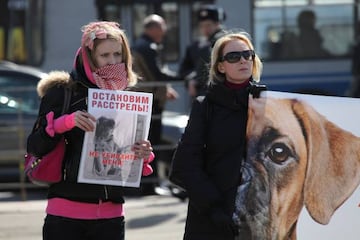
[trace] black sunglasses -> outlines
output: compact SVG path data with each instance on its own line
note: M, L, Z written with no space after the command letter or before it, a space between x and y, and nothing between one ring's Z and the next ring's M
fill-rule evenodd
M235 63L240 61L241 57L242 57L246 60L253 60L255 57L255 52L252 50L248 50L244 51L238 51L230 52L223 56L219 58L220 63L221 62L226 61L230 63Z

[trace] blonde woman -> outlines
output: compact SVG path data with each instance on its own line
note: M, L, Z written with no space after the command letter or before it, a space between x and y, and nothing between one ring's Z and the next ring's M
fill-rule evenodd
M83 34L80 47L76 54L74 62L74 68L70 74L65 72L53 72L46 78L41 80L38 85L38 93L42 97L36 129L28 138L27 151L35 156L42 156L52 150L63 135L67 139L67 144L64 162L64 175L63 180L50 186L48 192L48 201L46 211L47 215L43 227L43 240L76 240L97 239L124 240L124 211L123 207L124 201L122 187L79 183L77 182L80 159L85 131L93 131L96 123L95 117L85 111L87 107L88 88L95 88L115 90L124 90L136 83L137 76L132 69L132 60L127 38L117 22L103 22L92 22L82 27ZM133 149L138 158L148 159L152 150L150 142L145 139L134 144ZM64 96L64 86L72 90L70 106L67 114L61 115ZM143 173L146 175L151 173L151 167L145 163Z
M170 180L186 190L189 198L188 211L184 236L184 240L234 240L238 234L238 230L233 222L232 217L234 211L236 191L241 179L241 165L245 155L245 139L249 96L251 82L258 82L261 76L262 64L254 49L248 34L242 33L228 33L217 40L212 51L209 78L209 87L205 97L199 97L194 101L187 126L174 156Z

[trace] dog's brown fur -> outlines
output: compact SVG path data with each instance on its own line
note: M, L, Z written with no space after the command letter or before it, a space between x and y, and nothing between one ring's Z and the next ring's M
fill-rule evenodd
M249 108L249 116L247 133L248 149L247 163L253 173L249 187L246 192L254 196L248 196L248 201L259 196L255 185L259 183L263 186L267 187L265 200L259 202L269 202L267 208L261 214L261 221L256 221L258 216L251 218L251 213L265 207L244 204L246 210L242 210L244 215L251 219L247 224L251 230L253 239L296 239L296 226L299 215L304 205L314 220L322 224L327 224L338 207L342 205L351 195L360 183L360 138L355 136L332 123L307 104L295 99L287 99L262 98L258 99L250 99ZM280 154L283 150L286 145L293 155ZM250 149L265 149L255 157L250 154L255 151ZM266 136L268 140L263 136L271 132L277 132L277 137ZM271 150L272 146L276 151Z

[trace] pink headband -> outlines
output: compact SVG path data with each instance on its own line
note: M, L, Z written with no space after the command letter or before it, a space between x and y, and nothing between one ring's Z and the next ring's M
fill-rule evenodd
M102 21L98 22L93 22L83 27L82 32L83 30L83 33L81 41L81 46L83 47L87 47L91 50L93 50L93 46L95 38L96 39L106 39L107 37L107 28L117 28L117 29L121 26L117 23L115 22L111 22Z

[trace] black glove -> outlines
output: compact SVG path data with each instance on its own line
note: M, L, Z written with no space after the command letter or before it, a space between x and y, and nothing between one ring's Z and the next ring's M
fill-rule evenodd
M254 98L259 98L260 96L261 91L266 91L267 89L266 85L257 84L257 83L250 81L250 89L249 89L251 94L252 94Z
M210 216L211 219L214 224L223 231L233 235L233 236L237 236L239 233L238 229L234 223L231 217L225 214L225 213L222 209L218 208L214 208Z

